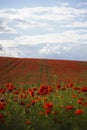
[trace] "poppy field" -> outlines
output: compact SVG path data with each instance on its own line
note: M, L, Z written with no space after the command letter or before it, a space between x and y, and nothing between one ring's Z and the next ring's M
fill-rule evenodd
M32 59L31 60L25 59L25 63L21 58L20 60L12 59L3 60L3 58L2 58L0 64L2 64L0 67L0 130L20 130L18 129L27 130L69 130L86 130L87 128L87 78L86 80L87 72L87 62L64 61L40 60L36 60L36 61ZM24 66L24 70L23 72L23 68ZM26 76L27 73L27 78ZM13 79L12 77L13 74Z

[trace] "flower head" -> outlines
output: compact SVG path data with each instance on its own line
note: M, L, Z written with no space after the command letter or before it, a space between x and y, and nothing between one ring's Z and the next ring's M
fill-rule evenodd
M83 110L81 109L77 109L75 112L76 115L81 115L83 112Z

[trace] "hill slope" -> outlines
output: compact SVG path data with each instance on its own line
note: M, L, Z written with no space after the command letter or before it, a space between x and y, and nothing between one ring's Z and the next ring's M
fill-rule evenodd
M9 82L14 83L21 83L19 82L26 83L30 83L28 84L35 83L48 83L50 84L55 81L58 82L67 80L78 81L76 80L87 83L87 62L75 61L60 60L42 59L34 59L20 58L16 58L0 57L0 84L9 83Z

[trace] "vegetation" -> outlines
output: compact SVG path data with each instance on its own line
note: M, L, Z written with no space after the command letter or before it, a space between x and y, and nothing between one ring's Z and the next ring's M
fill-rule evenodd
M32 60L26 59L13 59L7 58L7 60L4 60L4 58L1 58L0 75L0 126L0 130L17 130L21 129L26 130L67 130L86 130L87 128L87 82L86 78L87 74L87 62L66 61L48 60L40 60L30 59ZM11 82L12 80L12 83L8 83Z

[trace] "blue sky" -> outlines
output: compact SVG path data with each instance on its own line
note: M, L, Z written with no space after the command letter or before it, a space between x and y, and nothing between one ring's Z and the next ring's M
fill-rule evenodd
M66 0L45 0L47 1L39 0L0 0L0 56L22 57L37 58L67 59L70 60L80 60L87 61L87 9L87 0L72 0L74 1L69 0L65 1Z

